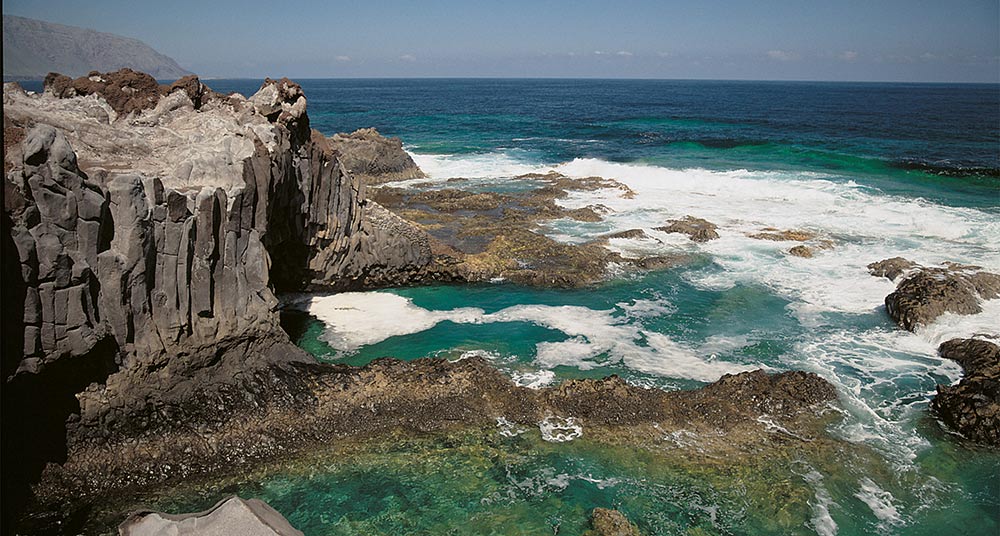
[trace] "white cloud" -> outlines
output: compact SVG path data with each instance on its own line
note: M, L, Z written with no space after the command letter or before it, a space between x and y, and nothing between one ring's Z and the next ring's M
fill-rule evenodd
M335 57L335 60L339 62L348 62L352 61L350 56L343 55L339 55Z
M852 50L841 52L837 57L841 60L849 62L856 60L858 57L858 53Z
M627 51L622 50L617 52L617 55L620 56L625 57L629 57L633 56L633 53L628 51Z
M796 53L787 51L779 50L771 50L767 52L767 56L771 59L781 61L791 61L799 59L801 57Z
M400 60L407 61L411 62L416 61L416 56L415 56L411 54L404 54L399 57Z
M598 55L598 56L606 54L605 53L605 52L598 50L593 52L594 55Z

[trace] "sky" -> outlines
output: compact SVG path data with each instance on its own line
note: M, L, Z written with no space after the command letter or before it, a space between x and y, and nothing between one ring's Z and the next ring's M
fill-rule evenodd
M836 0L676 1L604 0L413 1L387 0L265 2L222 0L148 2L141 0L3 0L3 13L77 26L138 38L202 77L270 77L315 78L342 77L539 77L966 82L1000 82L1000 2L996 0Z

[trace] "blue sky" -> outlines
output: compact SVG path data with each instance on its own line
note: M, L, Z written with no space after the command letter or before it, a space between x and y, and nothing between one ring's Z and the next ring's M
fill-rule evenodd
M677 78L793 80L930 81L947 82L1000 81L1000 3L996 0L867 0L861 1L763 0L740 2L705 0L687 2L610 0L606 1L353 1L243 2L220 0L153 2L114 0L3 0L4 13L35 18L139 38L200 75L208 77L340 77L401 76Z

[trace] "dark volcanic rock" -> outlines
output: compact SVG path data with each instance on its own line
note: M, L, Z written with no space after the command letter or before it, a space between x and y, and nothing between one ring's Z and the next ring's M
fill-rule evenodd
M658 227L654 229L669 233L680 233L688 235L691 240L697 242L705 242L710 240L719 238L716 225L703 219L694 217L689 215L679 220L668 220L666 226Z
M887 311L900 327L912 331L922 325L927 325L946 312L958 314L976 314L982 311L979 300L1000 298L1000 275L982 271L977 267L948 263L941 267L924 267L896 258L869 265L872 274L885 276L906 274L895 290L884 299Z
M960 362L966 375L957 385L937 387L938 393L930 405L946 424L969 439L1000 448L1000 348L994 343L978 339L953 339L942 344L938 349L940 356Z
M627 519L620 511L603 508L595 508L591 514L591 522L592 530L585 533L585 536L640 536L638 528Z
M894 281L901 275L914 268L919 266L918 264L901 257L896 257L887 259L869 264L867 267L870 273L877 277L885 277L892 281Z
M388 182L421 178L426 177L402 146L402 141L398 138L387 138L378 133L374 128L364 128L349 134L337 133L330 140L331 146L340 153L341 160L348 171L358 176L368 184L378 184Z
M117 71L105 73L94 72L87 76L71 80L66 76L55 73L49 73L44 80L44 90L62 98L67 98L97 94L104 98L115 111L122 115L154 107L160 99L160 86L152 76L125 68Z
M302 536L302 532L297 530L278 512L262 501L255 499L244 500L235 496L223 500L208 510L196 513L175 515L152 512L137 512L119 526L119 535L124 536L161 536L168 534L179 536L204 536L224 534L250 536Z

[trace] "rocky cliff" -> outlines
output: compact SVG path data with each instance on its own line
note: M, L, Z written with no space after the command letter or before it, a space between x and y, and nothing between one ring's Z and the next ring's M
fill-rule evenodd
M66 77L51 76L45 95L29 96L12 83L4 87L5 167L3 231L4 307L4 452L22 461L18 478L5 479L5 485L32 480L44 463L65 458L65 445L89 434L107 434L142 409L144 415L169 420L170 409L193 392L239 383L257 370L310 359L287 339L278 322L276 291L315 288L344 288L404 282L422 272L431 258L423 232L366 199L363 183L344 169L339 157L320 133L310 130L302 88L287 80L267 80L252 98L215 95L194 78L166 88L148 87L148 76L123 72L92 75L86 83L66 85ZM64 423L72 415L67 442ZM141 98L116 99L111 93Z

